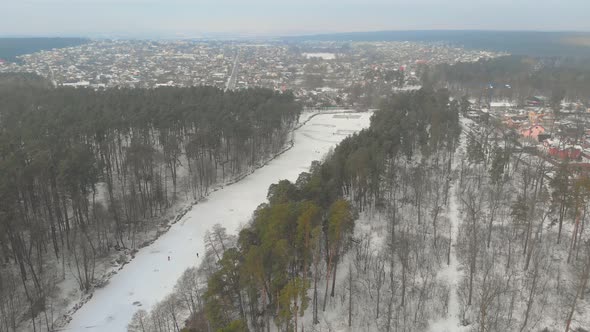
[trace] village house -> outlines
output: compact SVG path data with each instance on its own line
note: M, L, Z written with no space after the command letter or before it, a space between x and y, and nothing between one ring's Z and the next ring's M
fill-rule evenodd
M555 124L555 117L553 113L551 112L543 112L529 111L528 118L529 118L529 122L533 125L539 125L543 127L546 131L551 132L553 131Z
M517 129L523 126L527 119L527 117L519 114L515 115L508 115L508 114L504 116L503 123L508 127L513 129Z
M543 141L543 149L547 154L551 156L562 160L581 161L586 161L587 155L583 152L583 148L578 145L574 145L567 139L547 139Z
M532 97L528 97L525 102L527 106L538 107L546 106L545 105L547 101L547 98L543 96L530 96Z
M582 152L580 149L573 147L569 147L562 149L561 149L557 147L550 147L547 151L549 155L558 158L562 160L577 160L581 158Z
M534 125L532 126L523 128L520 132L522 136L526 138L530 138L535 140L538 141L540 135L545 133L545 129L543 126L539 125Z
M498 113L503 112L505 112L516 107L516 104L513 103L508 101L491 101L489 105L490 111Z

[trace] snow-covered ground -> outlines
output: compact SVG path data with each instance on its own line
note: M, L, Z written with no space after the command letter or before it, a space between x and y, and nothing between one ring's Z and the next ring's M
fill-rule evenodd
M247 222L258 205L265 201L268 188L271 184L283 179L295 181L300 173L308 170L312 161L321 159L323 155L349 134L368 127L371 113L346 113L350 116L343 117L336 114L321 114L312 118L294 133L294 146L289 150L263 167L239 182L210 194L206 201L198 204L167 232L151 245L140 250L129 264L110 280L104 288L96 290L91 300L75 313L65 330L72 331L125 331L134 313L140 308L149 311L153 305L172 292L174 286L186 268L200 263L196 253L205 253L203 237L206 230L218 222L231 232L237 231L239 227Z
M458 175L460 163L464 156L466 143L466 127L471 120L465 118L461 118L462 124L464 128L461 135L460 144L455 153L455 157L453 160L453 169L455 175L450 196L447 217L449 218L451 226L451 246L448 266L441 270L437 276L449 285L449 296L448 311L446 317L432 323L430 327L430 331L435 332L451 332L468 331L470 327L460 326L460 305L457 294L457 285L463 277L463 273L458 262L455 248L457 242L459 227L461 223L461 215L459 209L458 194L459 196L459 184Z
M337 54L331 53L302 53L302 55L308 59L313 58L320 58L326 60L330 60L335 59L336 55Z

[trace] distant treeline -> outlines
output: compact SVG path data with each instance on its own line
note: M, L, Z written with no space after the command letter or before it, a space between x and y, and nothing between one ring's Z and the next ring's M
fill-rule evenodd
M438 65L427 69L422 77L425 84L443 85L454 90L462 90L467 94L475 97L480 96L486 99L490 97L512 99L524 101L527 97L539 94L560 99L567 98L573 100L587 101L590 96L590 59L582 58L561 58L543 59L521 56L507 56L488 60L481 60L476 62Z
M4 59L10 61L16 61L16 57L20 55L34 53L43 50L49 50L57 48L62 48L76 46L89 42L89 40L84 38L0 38L0 59Z
M550 32L516 31L440 30L419 30L415 31L389 31L357 32L291 37L283 38L289 41L404 41L427 42L445 42L457 46L473 49L479 49L504 52L518 55L541 56L563 56L590 57L590 33L576 32Z
M0 76L0 259L4 264L0 270L0 331L17 329L20 320L46 315L43 324L52 322L47 316L55 283L65 275L67 266L78 282L81 290L86 291L94 286L95 261L119 248L135 248L141 244L139 234L153 231L162 223L162 219L179 197L193 200L206 195L212 186L232 180L255 167L283 149L298 118L301 107L290 92L280 93L265 89L252 89L228 92L212 87L98 90L48 87L47 83L30 75L24 76L12 75Z

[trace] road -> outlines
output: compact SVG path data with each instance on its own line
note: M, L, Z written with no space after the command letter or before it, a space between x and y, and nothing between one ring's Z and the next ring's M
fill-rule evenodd
M237 78L237 74L239 70L238 68L239 54L239 50L238 48L235 58L231 74L226 85L226 87L225 91L235 89L236 82Z
M265 201L268 188L271 184L283 179L295 181L300 173L308 170L312 161L321 159L326 153L349 134L360 130L369 126L371 112L365 113L346 113L347 117L336 114L322 114L314 117L294 132L294 144L292 148L239 182L212 193L205 202L198 204L167 232L151 245L140 250L132 261L116 275L111 280L104 288L96 290L91 300L75 313L66 330L71 331L125 331L134 313L139 309L150 310L154 305L171 293L176 282L186 268L200 264L196 254L205 252L203 234L216 223L220 223L231 233L236 233L240 226L247 223L256 207Z

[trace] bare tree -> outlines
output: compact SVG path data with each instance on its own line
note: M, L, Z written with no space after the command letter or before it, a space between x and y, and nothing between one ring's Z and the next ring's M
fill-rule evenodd
M590 278L590 242L585 243L585 256L584 260L575 267L575 273L576 279L573 284L574 288L571 296L568 313L567 315L565 332L569 332L574 314L576 310L579 300L583 298L583 295L587 287L588 281Z
M199 285L199 280L200 278L197 269L193 267L186 270L178 281L175 287L175 291L178 295L180 300L185 308L188 308L191 316L195 315L199 311L203 309L202 304L202 291Z
M477 187L472 184L466 189L465 195L461 196L462 201L467 213L467 218L465 227L467 228L465 234L468 238L467 250L469 275L469 288L467 305L470 306L472 303L474 283L474 279L476 275L477 261L479 246L478 240L479 224L482 208L482 196L478 194Z
M146 310L140 309L133 315L132 319L127 328L129 332L150 332L148 319L149 316Z
M72 270L80 288L80 290L87 291L91 289L94 278L96 259L95 251L91 241L89 241L88 237L83 237L82 233L77 233L73 239L73 244L70 250L70 270Z

